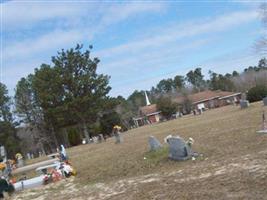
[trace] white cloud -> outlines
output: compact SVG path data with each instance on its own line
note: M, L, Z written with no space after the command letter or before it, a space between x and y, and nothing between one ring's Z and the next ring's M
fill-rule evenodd
M158 47L167 43L171 43L180 39L187 37L191 37L196 36L202 34L206 34L228 30L230 28L246 23L248 23L258 18L258 14L256 11L252 10L253 11L243 11L225 14L214 19L210 19L203 21L199 21L185 24L181 24L171 27L162 27L163 32L160 32L154 36L141 39L114 47L97 52L101 57L112 57L115 55L124 54L128 53L131 54L140 52L142 50L146 50L151 48Z
M235 70L241 72L244 68L257 65L262 56L256 53L253 50L251 46L249 46L249 47L225 54L202 62L200 65L206 67L204 68L208 73L208 70L212 70L216 72L225 73L230 73Z
M55 1L57 2L49 1L45 2L45 1L8 1L2 4L2 8L3 24L4 30L15 30L19 28L25 28L29 29L39 23L44 23L50 21L60 26L67 24L74 26L88 24L90 21L92 26L94 23L94 29L101 30L112 24L117 23L130 17L142 13L160 12L165 9L165 4L163 3L128 2L124 3L112 3L104 2L84 1L79 2L71 1L66 2ZM61 20L59 25L55 20Z
M163 62L167 63L168 60L175 57L176 59L180 57L184 53L188 51L194 50L204 45L206 45L215 39L211 38L206 39L202 38L204 39L193 40L189 42L191 43L182 42L184 43L174 43L170 45L165 46L159 50L158 48L152 49L146 52L140 52L138 55L126 57L122 58L120 57L114 61L108 61L104 64L103 68L109 71L116 70L120 69L120 72L126 70L128 74L131 71L135 71L140 72L140 70L144 71L148 70L152 70L152 66L154 71L155 70L155 68L163 67L160 65L155 66L155 63ZM105 58L104 61L105 63Z
M36 1L27 2L21 1L23 2L17 1L6 1L2 6L3 26L5 30L14 30L25 27L30 28L37 23L45 22L47 20L61 19L70 20L74 20L78 17L84 15L91 9L93 9L94 4L90 7L83 3L68 2L62 7L62 3L56 2L43 2L45 1L40 2Z
M57 51L58 49L78 43L84 40L92 39L95 34L102 29L106 28L110 25L126 19L139 13L154 12L160 12L164 6L160 3L155 3L151 4L147 3L126 3L122 4L115 4L109 7L104 4L100 4L99 9L93 12L89 13L86 19L80 19L80 25L77 18L75 26L67 30L60 28L54 27L55 29L32 38L28 38L22 41L17 40L8 42L8 46L4 46L3 55L5 60L15 56L18 58L37 54L44 51L52 50ZM75 21L71 18L80 17L85 14L85 10L89 12L88 8L97 7L94 3L85 4L85 1L80 4L68 2L64 7L62 4L49 2L23 3L17 1L13 2L8 2L4 3L4 7L3 20L4 24L8 24L10 28L20 26L24 24L34 25L35 23L42 22L42 20L53 20L53 24L57 24L55 18L66 18L67 22L68 20ZM101 13L103 14L99 23L97 24L89 26L84 25L84 21L90 21L91 17L95 17ZM16 11L17 8L20 11Z
M36 40L29 39L19 42L13 43L15 44L10 44L3 49L3 56L4 60L15 58L19 60L24 59L28 57L32 57L37 54L41 53L45 53L50 50L59 51L57 50L61 50L57 48L63 48L67 46L74 46L74 45L82 40L84 35L81 32L73 30L68 31L56 30L54 31L49 33L41 36L35 39Z
M126 4L114 4L106 10L106 12L100 22L100 27L105 27L111 24L116 23L122 21L126 19L130 16L136 16L141 13L156 12L156 13L160 12L165 11L166 5L166 4L154 2L153 3L145 2L130 2Z

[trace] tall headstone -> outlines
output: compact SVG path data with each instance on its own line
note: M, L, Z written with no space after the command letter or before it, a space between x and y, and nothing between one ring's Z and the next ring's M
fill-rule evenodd
M7 158L6 157L6 151L4 146L0 146L0 156L4 163L5 161L6 163Z
M154 151L160 149L162 146L160 142L153 136L149 136L148 142L149 142L150 151Z
M240 100L240 105L241 109L248 108L249 106L249 101L247 100Z
M177 136L178 137L174 137L168 138L169 150L169 158L173 160L177 160L177 161L190 159L191 158L193 153L191 149L183 139Z
M267 106L267 97L263 98L264 107L265 106Z
M4 146L0 146L0 153L1 157L5 157L6 155L5 147Z

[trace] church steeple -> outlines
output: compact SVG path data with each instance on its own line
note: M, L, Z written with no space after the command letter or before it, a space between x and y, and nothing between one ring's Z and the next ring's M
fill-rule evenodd
M151 104L148 98L146 91L145 92L146 104L147 106L151 105Z

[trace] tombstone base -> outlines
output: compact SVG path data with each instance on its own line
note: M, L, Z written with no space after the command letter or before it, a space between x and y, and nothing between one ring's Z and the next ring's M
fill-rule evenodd
M188 160L192 158L192 156L182 157L174 157L171 155L169 155L169 159L176 161L183 161Z

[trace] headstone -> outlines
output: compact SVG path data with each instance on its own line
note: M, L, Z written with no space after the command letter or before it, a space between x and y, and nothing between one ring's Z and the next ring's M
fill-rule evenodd
M27 159L31 159L31 154L29 153L27 153Z
M267 106L267 97L263 98L264 107L265 106Z
M123 141L123 140L120 132L114 134L115 138L115 142L116 144L124 142Z
M191 158L193 153L191 149L183 139L178 136L176 137L174 137L168 138L169 150L169 158L175 160L186 160Z
M7 157L5 147L4 146L0 146L0 159L4 162L8 161L7 160Z
M248 108L249 106L249 101L247 100L240 100L240 105L241 109Z
M24 162L23 158L21 158L17 160L17 167L19 168L24 166Z
M98 134L97 139L98 137L98 143L100 143L104 141L104 137L103 134Z
M257 133L262 134L267 134L267 126L266 122L265 111L263 111L262 118L262 129L258 131L257 132Z
M93 139L93 143L97 143L98 141L98 137L94 136Z
M149 136L148 143L149 141L150 151L154 151L160 149L162 146L160 142L153 136Z
M0 155L1 157L5 157L6 155L5 147L4 146L0 146Z

